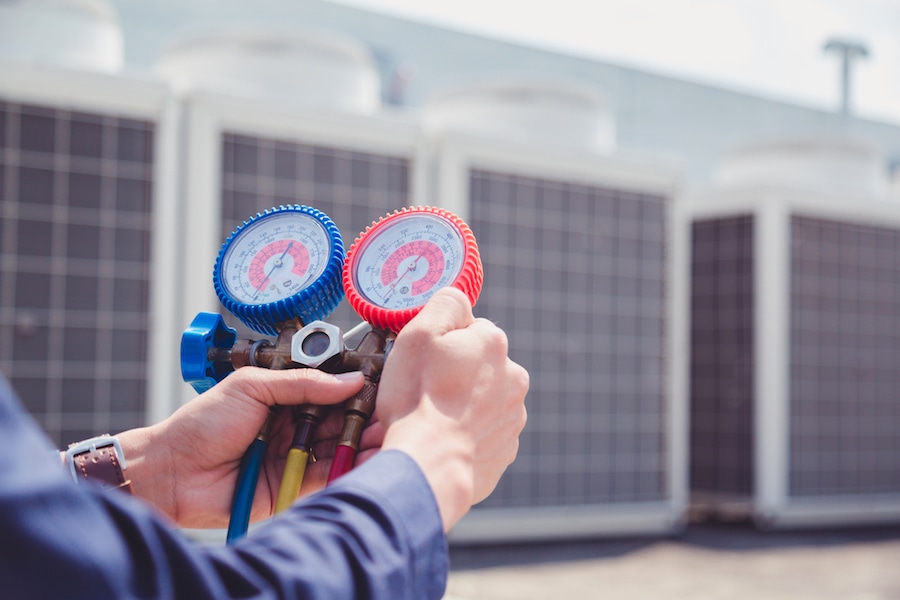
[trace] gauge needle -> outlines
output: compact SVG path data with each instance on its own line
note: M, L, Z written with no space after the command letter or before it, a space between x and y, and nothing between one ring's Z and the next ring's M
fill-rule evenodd
M414 271L416 267L418 260L422 258L422 255L418 255L415 259L406 270L406 271L393 281L389 287L388 292L385 296L386 301L393 292L395 288L400 282L404 278L408 275L410 271Z
M264 280L260 284L257 288L253 298L254 301L258 295L265 286L275 271L277 269L283 265L283 260L290 250L293 245L294 241L291 241L285 249L281 256L275 260L271 269Z

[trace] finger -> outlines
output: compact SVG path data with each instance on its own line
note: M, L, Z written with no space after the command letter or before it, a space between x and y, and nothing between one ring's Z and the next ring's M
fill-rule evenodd
M380 447L383 443L385 432L383 425L379 422L372 422L363 432L360 443L360 450Z
M476 335L483 343L487 344L490 349L491 354L502 355L507 355L509 348L508 338L506 332L500 328L493 322L484 318L474 318L472 324L467 328L466 335Z
M352 372L335 375L314 369L271 370L244 366L223 381L236 386L246 386L244 393L268 405L291 405L306 404L329 405L341 402L360 390L364 382L364 378L361 372Z
M438 290L426 304L418 315L411 320L404 330L408 328L414 329L419 328L432 332L439 336L450 331L466 327L474 321L471 304L463 292L455 288L449 287Z

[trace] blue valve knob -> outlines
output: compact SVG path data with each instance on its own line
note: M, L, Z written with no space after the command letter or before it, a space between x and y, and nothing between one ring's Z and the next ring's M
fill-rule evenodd
M217 349L230 350L236 342L237 336L236 330L226 325L220 314L206 312L199 312L182 335L180 354L181 354L181 368L183 380L192 386L198 394L206 391L222 380L234 370L230 361L217 361L212 351Z

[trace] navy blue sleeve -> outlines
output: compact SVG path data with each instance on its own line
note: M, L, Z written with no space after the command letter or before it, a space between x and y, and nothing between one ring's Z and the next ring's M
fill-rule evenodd
M0 435L5 451L0 464L0 587L4 598L185 598L196 599L251 598L437 600L443 596L449 566L447 545L434 497L422 473L409 456L397 451L384 451L322 491L285 511L232 547L214 547L193 543L168 524L152 507L124 493L102 491L96 486L76 485L55 459L49 442L18 404L4 379L0 376Z

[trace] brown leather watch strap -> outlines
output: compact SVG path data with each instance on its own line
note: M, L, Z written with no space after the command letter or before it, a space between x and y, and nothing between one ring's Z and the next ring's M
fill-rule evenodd
M66 453L66 461L74 478L78 482L89 480L99 483L104 489L124 489L133 494L130 480L126 480L124 472L125 463L118 440L110 436L106 435L70 445Z

